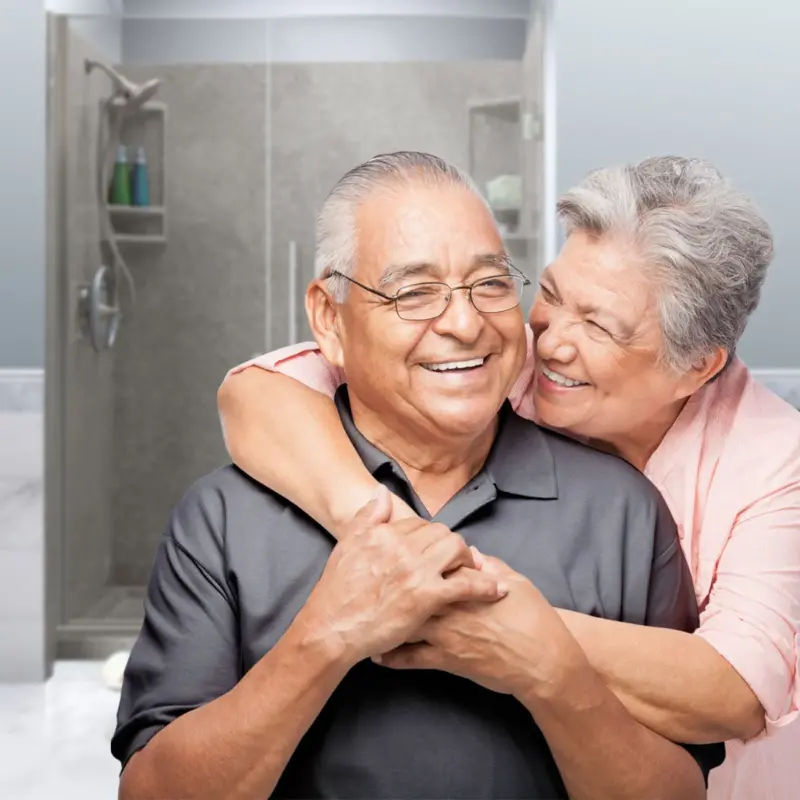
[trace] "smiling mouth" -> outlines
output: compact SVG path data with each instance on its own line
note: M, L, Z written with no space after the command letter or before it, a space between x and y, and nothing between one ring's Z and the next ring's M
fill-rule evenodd
M440 373L466 372L478 369L485 364L487 357L481 357L472 359L435 363L424 363L420 365L428 371Z
M542 365L541 370L543 375L552 382L559 386L566 388L578 388L588 386L588 383L574 380L553 371Z

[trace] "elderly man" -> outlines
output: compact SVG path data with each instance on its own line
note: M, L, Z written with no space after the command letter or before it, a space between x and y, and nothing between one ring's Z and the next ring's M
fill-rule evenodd
M126 673L113 752L123 763L121 798L356 797L699 798L705 795L704 776L723 759L722 745L683 748L636 723L599 678L551 606L637 623L691 629L698 610L670 516L655 489L629 465L523 421L504 403L526 352L520 298L526 280L511 266L491 215L464 175L435 157L413 152L375 158L344 176L327 199L318 221L318 279L306 292L310 323L324 355L346 372L347 384L336 397L341 418L366 467L424 518L393 523L386 489L357 517L339 545L292 504L228 466L200 480L177 506L158 552L148 595L145 622Z

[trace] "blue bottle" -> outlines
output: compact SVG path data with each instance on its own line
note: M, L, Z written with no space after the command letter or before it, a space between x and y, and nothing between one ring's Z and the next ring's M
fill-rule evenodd
M136 158L133 168L131 182L131 204L134 206L150 206L148 171L147 163L143 147L138 147Z

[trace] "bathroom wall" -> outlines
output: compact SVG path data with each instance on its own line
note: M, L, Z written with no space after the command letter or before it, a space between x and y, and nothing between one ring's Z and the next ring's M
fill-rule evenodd
M266 67L239 64L126 68L135 80L156 76L165 80L157 98L168 104L167 203L170 237L164 249L128 250L140 297L121 330L115 354L113 501L113 581L126 584L144 583L171 508L195 478L227 461L216 411L216 390L227 369L267 347L267 319L274 347L287 343L289 335L287 262L289 241L297 241L303 274L298 281L298 314L301 338L308 336L300 295L313 270L313 216L328 190L348 168L378 152L413 148L429 150L465 167L468 159L467 101L509 95L520 91L520 63L487 61L462 63L372 64L277 64ZM267 305L266 282L271 269L272 301Z
M168 104L166 175L169 241L165 247L139 246L125 249L137 286L138 300L124 320L115 352L113 494L113 581L124 584L144 583L171 508L196 478L227 461L216 410L216 391L227 369L265 348L266 244L266 71L264 66L238 65L131 68L125 70L135 81L155 76L164 80L156 99Z
M796 99L800 73L797 45L800 28L800 5L794 0L766 0L754 6L717 0L694 2L623 0L557 0L555 18L557 33L558 150L557 165L559 192L567 189L593 167L635 160L659 153L677 153L710 159L758 203L775 231L776 255L765 284L762 300L741 342L740 355L751 367L795 369L800 395L800 315L796 312L800 289L800 227L797 223L796 200L800 163L796 155L800 113Z
M3 98L9 111L0 130L0 145L5 156L0 162L2 233L0 240L0 682L39 681L45 677L45 615L43 477L44 345L44 292L46 249L45 127L46 21L42 6L25 0L5 0L0 17L0 71L11 78L4 82Z
M110 80L97 70L86 76L83 59L103 57L71 22L68 33L66 103L65 194L62 212L67 215L65 227L66 247L59 266L67 272L67 290L62 299L67 330L62 342L64 389L63 405L64 463L63 551L64 613L66 619L83 616L98 598L108 576L111 562L111 479L113 460L118 457L113 437L113 395L115 351L97 353L82 333L77 304L80 286L89 282L103 261L99 248L99 227L96 191L96 148L100 100L110 94Z
M283 310L289 303L287 269L289 241L298 242L303 278L299 282L299 295L313 275L313 217L330 188L346 170L378 153L402 149L416 149L434 153L466 169L468 165L468 101L509 96L521 92L521 64L512 60L446 63L316 64L278 64L272 66L271 101L272 287L272 341L276 346L288 342L287 316ZM478 153L476 161L484 166L486 174L518 170L519 141L502 135L478 139L491 147ZM301 311L300 339L309 337L305 314ZM514 254L521 268L526 267L524 252Z
M0 126L0 186L11 188L0 193L0 216L3 233L0 251L0 368L43 368L44 358L46 203L45 192L46 112L46 19L42 4L25 0L3 0L0 15L0 74L8 77L3 87L4 125ZM13 124L8 123L13 114Z
M44 571L43 476L43 415L44 397L41 370L35 369L0 370L0 682L39 681L45 676Z

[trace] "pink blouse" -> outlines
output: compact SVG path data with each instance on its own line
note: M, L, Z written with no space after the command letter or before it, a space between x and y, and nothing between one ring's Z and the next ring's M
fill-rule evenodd
M800 531L800 413L753 379L744 364L737 359L718 379L694 395L647 464L645 474L662 492L676 520L685 555L691 568L700 612L700 626L697 632L735 667L760 700L767 714L766 730L752 741L728 741L726 762L711 774L708 796L714 800L792 800L800 795ZM252 365L286 374L331 397L345 378L341 371L328 364L312 342L268 353L236 368L235 372ZM533 419L533 340L528 329L528 359L509 397L519 415Z

